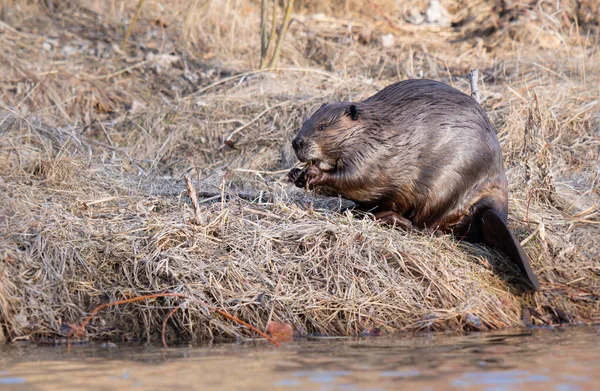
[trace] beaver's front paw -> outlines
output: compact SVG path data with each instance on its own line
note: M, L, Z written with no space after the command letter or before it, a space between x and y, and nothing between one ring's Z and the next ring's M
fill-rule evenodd
M293 168L288 172L287 176L287 180L290 182L294 183L299 179L302 174L303 176L303 170L299 168Z
M325 183L328 179L328 175L325 171L321 171L317 166L311 165L301 169L297 168L293 168L288 172L287 177L288 181L294 183L297 187L306 189L307 188L312 189L316 187Z
M319 169L317 166L311 165L305 169L305 173L308 183L310 189L323 184L327 181L328 175L327 173Z
M288 173L287 177L290 182L294 183L297 187L301 188L305 188L306 186L308 177L307 176L305 170L298 168L292 168Z

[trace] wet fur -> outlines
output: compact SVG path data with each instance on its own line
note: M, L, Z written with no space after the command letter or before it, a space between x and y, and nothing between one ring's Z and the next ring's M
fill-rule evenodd
M486 242L481 217L486 210L493 210L505 224L507 217L507 184L500 147L494 129L480 105L471 97L445 84L429 80L409 80L390 85L363 102L346 102L323 105L305 123L293 143L297 156L301 161L313 164L306 172L305 183L320 194L347 198L357 203L362 209L378 213L391 211L397 213L399 218L417 228L430 228L452 233L471 242ZM529 263L526 258L516 261Z

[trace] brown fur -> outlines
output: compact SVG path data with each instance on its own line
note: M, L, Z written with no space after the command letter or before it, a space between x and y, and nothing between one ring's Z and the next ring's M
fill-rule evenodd
M290 176L297 186L307 186L322 195L341 196L357 203L360 208L373 212L384 221L397 223L406 228L429 228L451 233L472 242L485 242L481 217L484 212L491 209L506 223L508 206L507 185L500 148L494 129L480 105L469 96L445 84L429 80L409 80L391 85L362 102L346 102L323 105L304 124L292 143L298 159L309 164L303 172L293 171Z

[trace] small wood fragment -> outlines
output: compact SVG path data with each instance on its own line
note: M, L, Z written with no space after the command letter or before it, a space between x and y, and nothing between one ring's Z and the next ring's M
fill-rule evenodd
M194 208L194 224L198 225L201 224L200 216L201 214L197 193L196 192L192 181L189 175L185 175L184 179L185 179L187 191L188 191L188 196L190 197L192 204Z
M477 83L479 78L479 73L478 69L474 69L472 70L471 70L468 77L469 77L471 92L471 96L479 103L481 102L481 98Z

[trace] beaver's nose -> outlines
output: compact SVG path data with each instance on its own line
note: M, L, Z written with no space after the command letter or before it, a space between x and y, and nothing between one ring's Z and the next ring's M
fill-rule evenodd
M304 140L298 137L297 137L292 141L292 145L295 151L296 150L301 149L304 145L305 144Z

